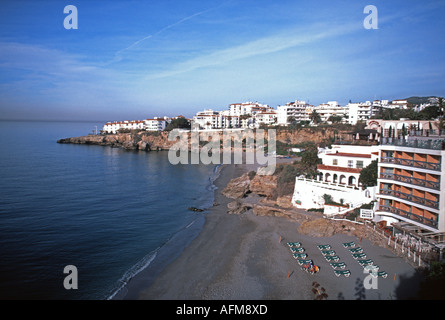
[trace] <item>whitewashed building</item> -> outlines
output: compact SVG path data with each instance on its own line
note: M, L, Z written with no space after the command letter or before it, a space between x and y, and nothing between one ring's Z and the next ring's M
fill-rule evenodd
M320 116L322 122L328 122L328 119L332 116L340 117L343 119L341 120L346 120L348 116L348 109L339 105L337 101L329 101L326 103L324 103L317 106L313 108Z
M123 120L125 121L120 121L108 122L104 125L103 130L104 132L109 133L115 133L120 129L136 130L137 129L144 129L144 121L134 120L131 121L127 120Z
M354 125L359 121L365 121L369 120L372 116L373 114L372 110L372 105L370 101L365 101L367 102L353 103L348 103L347 107L348 111L349 118L348 119L348 123Z
M148 131L162 131L166 128L167 124L167 123L166 119L156 117L152 119L145 119L144 122L144 129Z
M277 120L277 113L272 111L270 112L265 112L257 113L254 118L255 118L255 126L258 127L263 124L266 125L272 125L276 124Z
M334 201L347 205L348 209L358 207L365 203L369 203L376 199L376 187L362 188L359 179L360 173L362 169L370 164L372 160L378 159L378 146L337 145L333 145L332 149L320 150L318 156L323 162L316 167L319 173L316 179L308 179L301 177L296 178L292 202L294 206L302 209L319 208L323 208L325 204L324 195L327 194L331 196Z
M309 115L305 110L311 106L304 101L297 100L294 102L290 102L283 106L277 106L277 125L283 125L287 126L289 123L289 118L292 117L296 122L303 121L310 121Z

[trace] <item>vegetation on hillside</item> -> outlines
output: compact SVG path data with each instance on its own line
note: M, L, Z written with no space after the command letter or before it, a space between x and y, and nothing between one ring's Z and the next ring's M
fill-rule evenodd
M359 182L362 183L363 187L368 187L375 186L377 185L378 171L378 162L377 160L373 160L368 166L362 169L360 173Z

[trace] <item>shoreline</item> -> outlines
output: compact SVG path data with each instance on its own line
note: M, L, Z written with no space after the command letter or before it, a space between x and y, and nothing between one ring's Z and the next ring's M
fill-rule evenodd
M250 210L240 215L227 213L227 204L233 200L226 197L221 193L230 180L256 168L255 165L224 165L214 183L217 188L214 192L214 201L219 204L210 208L200 232L185 248L167 263L157 275L150 275L150 266L132 279L127 286L128 294L122 299L185 300L295 300L306 300L313 299L312 286L313 281L317 281L326 291L330 299L343 299L347 300L364 299L409 299L418 287L419 277L414 268L388 250L374 245L368 240L362 240L350 235L340 234L324 238L318 238L299 234L297 229L300 223L284 217L257 216ZM362 268L346 249L342 247L342 243L352 241L358 243L375 263L389 275L386 279L379 278L379 290L367 290L363 288L363 282L366 276ZM301 241L311 259L320 267L320 272L312 276L301 270L286 244L287 241ZM330 243L351 272L351 277L336 277L332 268L323 258L316 245Z

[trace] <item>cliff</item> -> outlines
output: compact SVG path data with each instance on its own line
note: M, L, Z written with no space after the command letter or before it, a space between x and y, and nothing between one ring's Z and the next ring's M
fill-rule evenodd
M119 147L130 150L141 150L145 151L158 150L168 150L177 142L168 140L169 131L155 132L139 131L141 132L108 134L104 135L90 135L61 139L57 141L59 143L97 145ZM335 136L342 136L342 140L346 140L348 136L347 132L339 131L333 127L328 129L308 128L304 128L297 130L291 130L281 129L276 131L276 140L286 144L297 144L310 141L317 144L327 141Z
M61 139L57 141L58 143L77 144L96 145L118 147L130 150L140 150L144 151L161 150L168 150L177 141L168 141L168 132L156 132L154 133L141 131L143 132L131 133L122 133L103 135L91 135Z

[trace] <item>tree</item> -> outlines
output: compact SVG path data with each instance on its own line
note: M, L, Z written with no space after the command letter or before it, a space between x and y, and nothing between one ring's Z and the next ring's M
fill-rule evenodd
M378 164L377 160L373 160L368 166L362 169L360 173L359 181L366 189L366 187L375 186L377 185L378 168Z
M190 123L189 122L186 118L180 117L173 120L168 124L164 130L166 131L170 131L176 128L190 129L191 127Z
M333 123L338 123L342 121L342 116L338 116L332 115L328 118L328 121L331 121Z
M316 124L321 122L321 117L317 112L316 110L313 110L310 116L311 121Z
M317 164L319 164L323 161L318 157L318 151L316 145L311 145L313 146L308 146L302 155L300 162L301 168L304 174L309 177L312 176L312 177L316 175L317 173Z
M294 125L296 122L296 120L294 116L288 116L287 118L287 122L292 125Z

